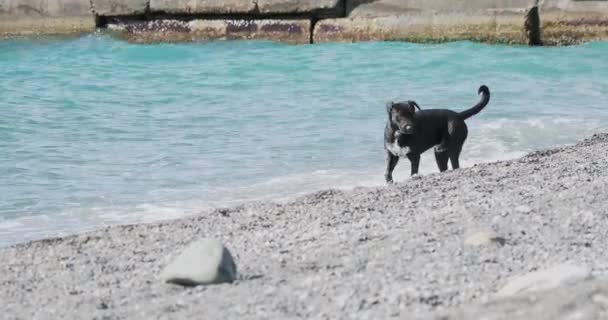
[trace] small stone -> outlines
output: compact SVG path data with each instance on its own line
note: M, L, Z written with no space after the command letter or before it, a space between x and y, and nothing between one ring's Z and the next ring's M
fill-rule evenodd
M491 244L495 244L504 245L506 241L504 237L502 237L495 233L491 231L480 231L474 233L467 237L464 243L471 246L479 246Z
M494 216L491 221L491 223L492 227L496 227L499 226L502 220L502 217L500 216Z
M515 211L519 213L528 214L531 212L531 208L529 206L525 205L520 205L515 208Z
M236 277L236 267L231 254L218 239L202 239L192 243L172 262L167 266L161 274L161 279L166 282L188 286L215 284L234 281Z
M591 270L586 267L579 266L568 264L561 264L548 269L535 271L524 275L511 278L503 288L497 292L497 296L502 297L523 293L552 289L564 285L574 284L591 278Z

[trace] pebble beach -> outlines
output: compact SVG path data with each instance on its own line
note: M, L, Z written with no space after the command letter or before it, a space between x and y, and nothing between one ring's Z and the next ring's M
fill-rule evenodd
M499 292L515 277L564 264L571 264L589 271L584 281L574 284L606 293L604 278L608 272L607 244L608 240L608 134L597 134L574 145L537 151L515 160L489 163L443 173L430 173L381 187L362 187L347 191L327 190L294 199L285 203L253 202L235 207L205 211L190 217L157 223L116 226L76 235L17 244L0 249L0 297L3 319L300 319L402 318L447 319L480 318L482 313L486 319L524 319L526 315L543 314L542 304L530 304L524 299L509 300L510 310L518 310L518 318L499 308ZM160 281L159 274L185 246L202 237L216 238L223 242L233 255L238 274L235 282L204 286L185 287ZM582 319L596 319L606 315L605 299L580 299ZM591 308L588 301L599 301ZM576 311L577 303L567 306Z

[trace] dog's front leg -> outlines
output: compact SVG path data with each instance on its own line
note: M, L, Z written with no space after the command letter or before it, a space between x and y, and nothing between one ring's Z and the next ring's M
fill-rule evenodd
M399 160L399 157L392 155L387 149L386 154L386 170L384 176L387 183L393 183L392 173Z
M411 163L411 174L412 176L419 173L418 172L420 159L420 154L412 153L408 153L407 155Z

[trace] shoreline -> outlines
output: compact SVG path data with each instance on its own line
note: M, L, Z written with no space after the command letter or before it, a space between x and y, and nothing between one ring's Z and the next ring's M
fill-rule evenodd
M517 47L530 47L522 42L512 42L501 40L492 40L477 38L449 38L445 37L437 38L401 38L371 39L351 41L328 41L311 44L299 44L262 38L255 39L249 38L216 38L212 39L204 38L190 38L187 40L158 40L150 41L139 39L132 39L127 36L116 31L108 30L97 30L93 32L83 32L63 34L31 34L9 35L0 35L0 42L5 41L33 41L44 40L48 41L61 40L71 40L91 36L106 36L119 41L124 41L137 45L185 44L203 44L216 42L247 41L269 41L272 43L291 46L325 44L352 44L363 43L384 42L407 43L425 45L425 44L434 45L446 44L462 42L470 42L485 45L494 46ZM608 42L608 37L604 38L596 38L583 40L571 39L563 39L558 42L547 44L541 47L548 48L573 47L585 45L593 43L603 43Z
M598 134L575 145L537 151L518 159L481 164L459 170L430 174L385 187L359 187L349 191L325 190L294 199L285 203L257 202L206 212L190 217L156 223L114 226L71 236L32 241L0 248L0 298L10 319L106 317L121 319L177 318L200 317L212 319L241 317L249 319L319 317L341 318L364 317L433 317L446 312L458 319L455 309L492 300L509 277L566 262L586 265L596 277L608 276L606 207L608 199L608 134ZM201 237L215 237L222 240L234 255L240 277L235 283L205 287L185 288L161 283L158 276L163 267L188 243ZM470 247L464 243L468 235L479 230L495 232L506 240L503 246Z
M166 206L156 205L156 209L148 209L149 212L167 210L184 212L180 214L174 213L163 217L152 217L142 214L133 218L123 217L119 223L118 219L110 220L103 220L98 224L88 224L79 229L64 230L52 229L39 230L37 237L24 236L20 230L9 231L14 235L20 235L25 239L17 242L0 238L0 249L20 244L48 239L62 238L84 234L109 227L132 225L161 223L190 217L219 210L225 210L253 203L269 203L279 205L286 205L299 199L315 193L330 190L349 192L361 188L376 188L386 186L382 174L385 165L380 164L374 170L366 171L348 171L348 175L359 175L360 179L348 181L331 179L312 188L293 190L282 192L276 192L262 195L262 193L252 196L251 192L256 189L272 182L272 180L280 179L294 180L295 186L304 182L297 181L298 177L306 175L315 175L317 171L283 176L256 183L236 190L216 192L214 196L207 196L206 199L218 199L213 201L199 200L198 205L176 206ZM512 152L508 157L469 160L461 164L461 168L469 168L476 165L516 160L529 152L523 151ZM34 222L38 217L34 215L22 216L0 222L0 230L4 230L2 224L24 225L39 224L48 219L55 219L54 225L60 225L61 221L54 216L46 216L39 221ZM423 159L421 170L421 176L438 173L433 158ZM412 179L406 167L399 172L395 172L396 182L404 183ZM248 195L236 199L229 195L235 192ZM571 145L570 142L557 145L562 147ZM285 184L281 184L285 190L290 187ZM332 170L332 174L340 173ZM321 181L323 177L316 177Z

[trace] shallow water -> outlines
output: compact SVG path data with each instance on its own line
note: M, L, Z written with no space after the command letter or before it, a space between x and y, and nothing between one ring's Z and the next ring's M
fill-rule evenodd
M478 85L487 84L493 93L490 103L483 112L468 121L470 135L460 160L464 166L517 157L531 150L574 142L608 128L608 43L591 43L577 47L543 48L494 46L463 42L434 45L388 43L330 44L291 46L265 42L217 42L190 44L135 45L93 34L79 39L0 40L0 245L44 237L75 233L108 224L156 221L195 213L210 207L225 206L249 200L282 199L325 188L348 188L382 184L384 161L382 138L385 116L384 105L388 100L415 99L422 108L446 107L461 110L476 103ZM431 152L423 156L422 174L437 172ZM394 174L397 180L407 179L409 165L403 162Z

